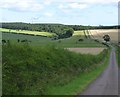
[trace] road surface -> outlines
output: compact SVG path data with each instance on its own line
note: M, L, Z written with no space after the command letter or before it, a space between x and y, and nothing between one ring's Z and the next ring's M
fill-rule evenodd
M86 91L82 91L84 92L79 95L118 95L118 66L116 60L115 49L113 48L110 55L109 65L108 66L100 75L100 76L97 77L96 80L93 81L85 90Z

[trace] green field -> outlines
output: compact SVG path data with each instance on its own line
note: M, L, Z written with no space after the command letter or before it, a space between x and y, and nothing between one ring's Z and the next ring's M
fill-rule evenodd
M56 36L56 34L55 33L43 32L34 31L22 30L14 30L10 29L0 28L0 32L5 32L12 33L25 34L35 35L36 36L37 35L51 37Z
M38 36L26 35L11 33L4 33L3 31L2 35L2 39L9 40L10 40L11 43L17 43L18 38L19 39L22 40L26 39L31 41L30 45L38 46L38 45L42 46L47 45L52 45L60 47L101 47L105 46L101 44L94 41L95 40L88 39L84 36L83 31L78 32L77 30L77 32L75 31L74 35L72 37L63 39L55 40L53 40L53 38ZM78 41L79 39L83 39L83 41Z

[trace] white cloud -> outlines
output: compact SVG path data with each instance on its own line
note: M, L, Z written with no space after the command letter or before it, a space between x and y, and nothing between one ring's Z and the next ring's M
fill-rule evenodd
M80 2L82 2L92 4L105 4L118 3L120 1L118 0L80 0Z
M44 0L44 4L47 5L49 5L54 1L50 0Z
M89 6L87 4L75 3L69 3L67 4L61 4L57 7L60 9L69 10L72 8L73 9L83 9Z
M94 4L99 3L100 4L104 4L117 3L120 1L118 0L63 0L58 2L73 2L79 3L77 2L81 3L85 3ZM59 1L57 0L50 0L53 2L57 2Z
M20 11L38 11L42 9L43 9L44 6L36 1L37 0L3 0L1 1L0 2L0 8L9 9Z
M54 14L49 12L47 12L43 14L45 15L43 16L49 17L53 17Z
M61 3L58 7L58 8L63 9L67 8L68 7L62 4Z
M68 5L69 7L73 8L77 8L82 9L87 7L87 4L82 4L76 3L72 3Z
M120 0L65 0L61 1L58 7L60 9L64 12L67 13L72 9L83 9L97 4L98 5L114 5L114 3L117 7L117 5L119 1ZM53 2L56 2L56 0L53 0Z
M81 9L85 8L89 5L96 4L111 4L116 3L120 0L60 0L62 1L54 0L1 0L0 3L0 8L15 10L20 11L39 11L45 7L45 5L50 5L55 2L59 4L60 2L61 4L66 2L66 6L65 4L59 6L59 8L63 9L64 7L64 9L67 8L77 8Z

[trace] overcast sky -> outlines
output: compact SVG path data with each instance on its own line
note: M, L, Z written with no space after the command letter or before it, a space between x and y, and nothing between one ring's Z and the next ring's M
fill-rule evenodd
M19 22L36 23L53 23L70 24L89 25L117 25L118 23L118 0L4 0L0 1L0 16L2 16L0 20L2 22Z

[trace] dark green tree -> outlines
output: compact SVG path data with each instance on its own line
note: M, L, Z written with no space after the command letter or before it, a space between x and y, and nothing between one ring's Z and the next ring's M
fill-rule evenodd
M73 35L74 31L72 28L68 29L66 32L66 36L71 37Z
M108 35L104 35L103 38L106 42L110 41L110 36Z

